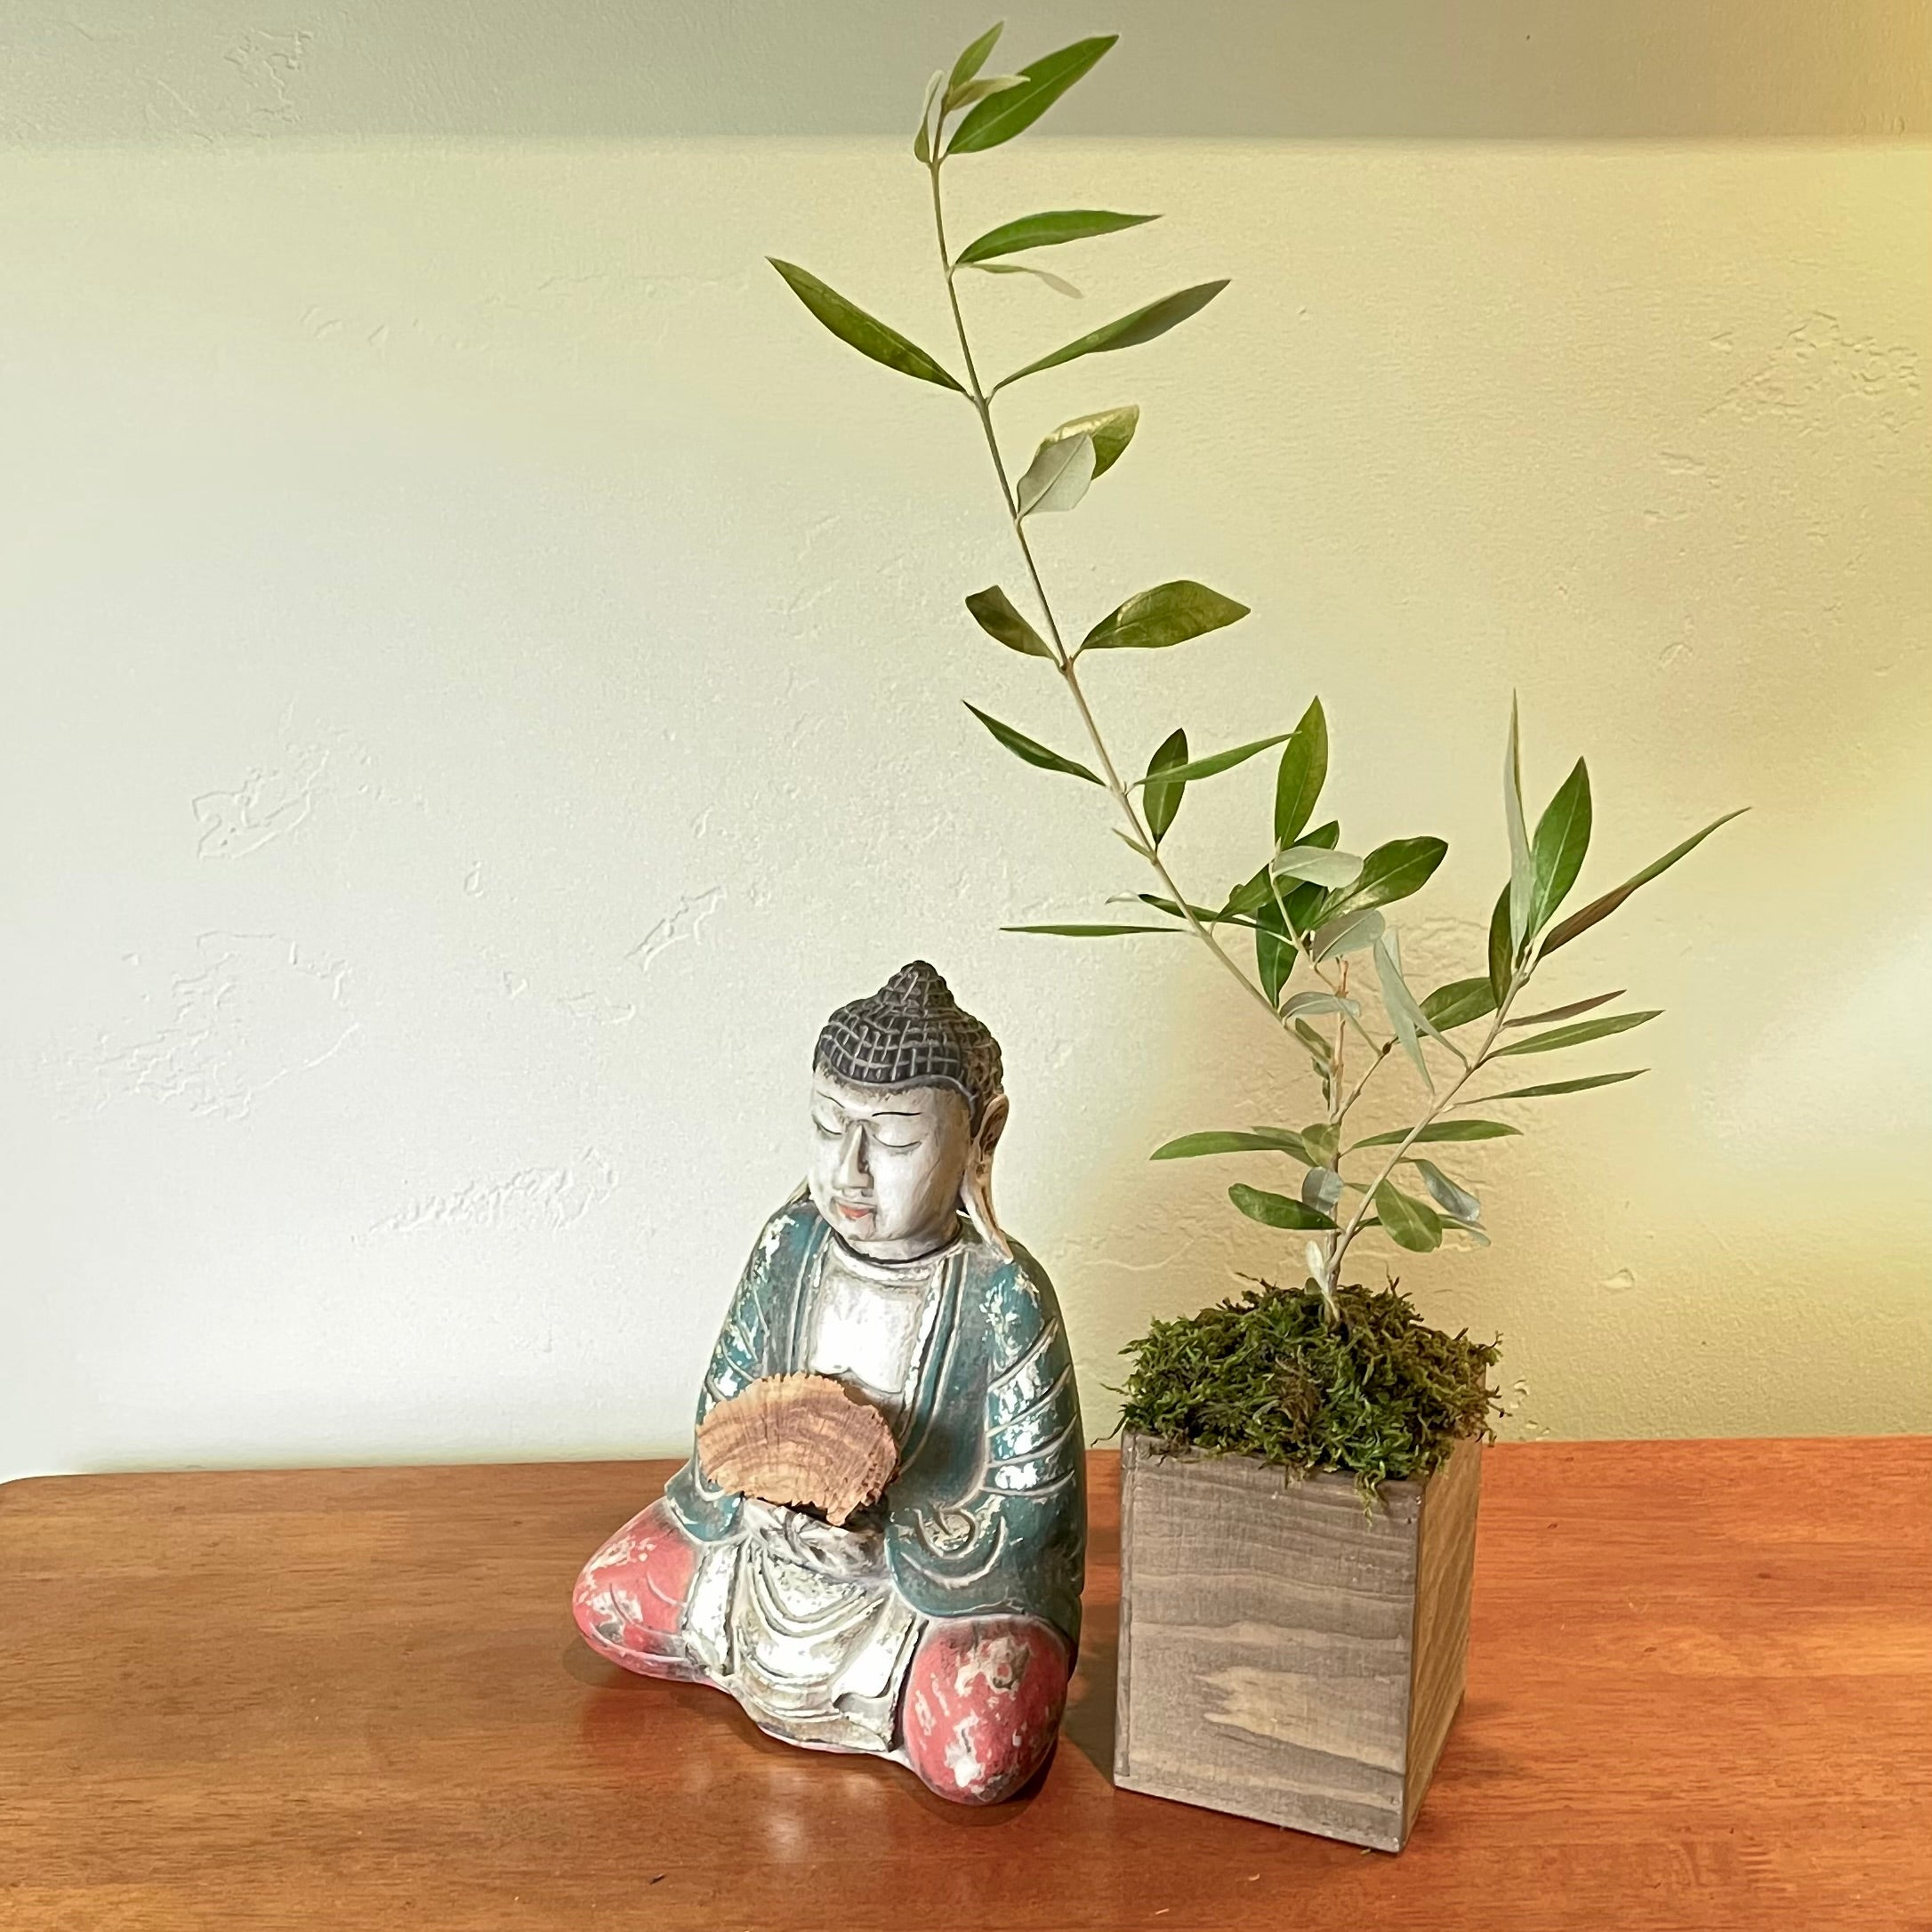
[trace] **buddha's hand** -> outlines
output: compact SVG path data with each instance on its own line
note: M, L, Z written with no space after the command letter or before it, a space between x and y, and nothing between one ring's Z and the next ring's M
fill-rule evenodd
M852 1581L874 1579L885 1574L884 1542L877 1529L837 1526L798 1509L747 1496L742 1509L746 1528L773 1550L825 1577Z

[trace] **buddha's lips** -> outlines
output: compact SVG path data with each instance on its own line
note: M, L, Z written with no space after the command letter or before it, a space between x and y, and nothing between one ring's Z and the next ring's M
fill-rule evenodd
M876 1212L874 1206L869 1203L857 1203L840 1199L834 1199L833 1205L841 1216L852 1220L866 1220L873 1218Z

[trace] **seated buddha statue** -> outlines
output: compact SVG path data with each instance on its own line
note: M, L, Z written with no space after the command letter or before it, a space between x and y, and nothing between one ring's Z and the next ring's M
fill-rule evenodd
M1085 1534L1083 1442L1071 1358L1049 1276L997 1224L989 1187L992 1158L1007 1115L999 1045L926 962L914 962L873 994L835 1010L819 1035L811 1075L809 1178L759 1235L726 1313L698 1401L699 1445L663 1495L618 1531L582 1570L573 1607L584 1640L607 1660L641 1674L708 1684L730 1694L766 1733L801 1746L891 1758L946 1799L986 1804L1019 1791L1044 1761L1057 1734L1079 1633ZM769 1394L769 1426L784 1434L785 1392L808 1378L872 1407L891 1472L881 1493L843 1517L721 1482L704 1453L707 1417Z

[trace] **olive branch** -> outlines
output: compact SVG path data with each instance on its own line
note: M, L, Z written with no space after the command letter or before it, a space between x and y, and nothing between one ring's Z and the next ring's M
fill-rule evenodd
M1151 302L986 384L978 371L959 288L962 272L1032 276L1063 295L1080 292L1060 277L1011 257L1120 232L1157 217L1102 210L1054 210L1005 221L954 254L946 234L942 175L946 162L1002 144L1032 125L1115 44L1114 35L1083 39L1006 75L982 73L1002 30L996 23L930 81L912 151L929 173L933 229L964 379L803 268L774 258L772 265L827 330L877 363L959 395L977 415L1040 623L1036 626L997 585L966 597L967 611L994 642L1052 666L1078 715L1095 767L1075 761L970 704L967 708L999 745L1032 767L1103 787L1119 819L1115 832L1150 869L1158 890L1131 896L1161 921L1034 924L1004 930L1076 938L1189 933L1309 1061L1324 1099L1324 1117L1299 1130L1271 1126L1191 1133L1155 1149L1155 1160L1253 1153L1285 1155L1303 1170L1293 1196L1236 1182L1228 1195L1241 1212L1271 1228L1308 1232L1308 1272L1332 1317L1345 1257L1359 1235L1376 1227L1405 1251L1432 1252L1453 1228L1486 1245L1479 1199L1417 1149L1517 1135L1517 1127L1464 1111L1495 1101L1560 1096L1629 1081L1646 1068L1598 1074L1463 1097L1475 1076L1506 1059L1582 1046L1647 1023L1658 1011L1596 1012L1622 994L1613 991L1519 1017L1514 1009L1545 959L1607 916L1737 813L1724 814L1615 888L1558 920L1590 846L1593 808L1587 767L1580 758L1530 831L1524 809L1517 712L1512 704L1502 785L1510 871L1490 920L1485 970L1416 997L1403 974L1399 938L1385 909L1421 891L1447 853L1439 837L1398 837L1359 855L1342 849L1337 819L1309 828L1330 765L1326 718L1316 697L1292 729L1196 758L1178 727L1153 751L1141 777L1127 783L1082 682L1078 661L1090 650L1167 648L1232 625L1249 607L1190 579L1136 592L1070 645L1030 542L1032 518L1072 511L1126 451L1140 422L1138 405L1115 406L1058 425L1016 479L994 426L994 398L1044 369L1149 342L1203 310L1228 284L1208 281ZM1259 869L1210 906L1184 894L1162 849L1188 787L1279 747L1269 849ZM1411 1125L1345 1142L1348 1115L1398 1047L1421 1083ZM1231 929L1252 938L1252 974L1224 939ZM1364 1018L1368 981L1375 1018Z

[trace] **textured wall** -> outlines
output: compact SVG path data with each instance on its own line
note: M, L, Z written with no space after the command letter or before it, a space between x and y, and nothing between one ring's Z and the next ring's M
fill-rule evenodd
M924 953L1006 1042L1015 1115L999 1174L1003 1214L1062 1284L1092 1421L1109 1421L1122 1340L1281 1258L1220 1195L1241 1165L1142 1163L1172 1131L1314 1114L1292 1059L1179 942L1077 946L1000 935L1000 921L1085 915L1138 881L1091 790L1026 771L983 738L960 696L1071 746L1051 679L978 638L959 595L1013 570L970 416L950 398L867 367L816 330L760 259L800 259L942 348L919 175L897 137L409 138L303 125L304 72L345 14L278 48L210 8L159 84L152 33L67 10L16 67L0 166L1 637L0 1472L165 1463L665 1452L678 1445L720 1305L759 1220L801 1172L805 1057L824 1011ZM1170 286L1230 273L1229 294L1166 343L1029 382L1003 405L1014 443L1087 406L1142 402L1140 441L1077 514L1043 532L1046 569L1082 615L1161 576L1195 574L1253 604L1254 618L1182 651L1096 665L1095 700L1137 757L1176 720L1203 746L1285 729L1318 689L1338 740L1335 797L1357 839L1434 829L1453 849L1409 933L1411 960L1469 971L1504 861L1495 776L1513 687L1538 797L1587 752L1600 817L1586 886L1607 884L1733 803L1754 811L1550 970L1552 998L1623 986L1668 1017L1563 1070L1649 1064L1648 1079L1535 1112L1534 1135L1457 1163L1489 1195L1496 1246L1405 1268L1432 1316L1504 1333L1511 1432L1569 1435L1932 1429L1928 809L1928 149L1910 143L1468 144L1028 139L958 172L961 232L1033 205L1163 208L1167 221L1081 252L1082 305L1009 279L971 292L1001 363ZM1170 849L1201 897L1252 867L1268 783L1260 765L1192 795ZM140 125L89 125L95 108L123 81Z

